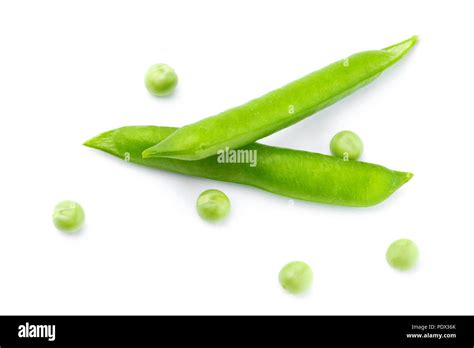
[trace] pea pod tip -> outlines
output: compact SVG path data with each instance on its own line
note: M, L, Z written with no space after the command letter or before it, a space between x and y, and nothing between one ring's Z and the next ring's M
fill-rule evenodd
M82 143L82 145L88 147L93 148L97 147L95 145L95 138L90 138L92 139L89 139Z
M413 48L419 40L419 36L418 35L414 35L408 39L398 43L394 45L389 46L383 49L383 51L388 52L399 58L397 60L404 56L409 51Z
M142 153L142 158L145 159L160 156L157 152L156 154L153 148L147 148L149 149L145 149Z
M111 130L111 131L104 132L96 136L85 141L82 145L86 146L87 147L108 152L110 152L110 148L114 146L114 140L112 135L114 131L115 130Z
M161 147L162 142L158 144L153 146L146 149L142 152L142 158L144 159L155 158L163 158L161 157L168 158L173 158L185 160L189 158L186 157L181 155L183 153L179 151L168 150L162 146Z
M413 178L414 174L410 172L396 172L400 180L400 184L399 187L405 184Z

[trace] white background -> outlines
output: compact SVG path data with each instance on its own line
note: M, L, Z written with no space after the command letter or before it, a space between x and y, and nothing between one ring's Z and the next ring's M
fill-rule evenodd
M469 1L446 2L428 1L240 1L46 1L0 1L0 117L1 122L0 239L0 314L474 314L473 192L472 177L473 78L472 5ZM118 126L147 124L181 126L235 106L355 52L382 48L416 35L420 35L420 42L408 56L369 86L324 111L261 142L325 153L332 135L345 128L357 132L366 144L363 160L414 173L416 177L385 202L372 208L347 208L295 201L248 187L183 176L135 166L81 145L86 139ZM194 209L198 194L209 187L224 190L233 202L231 217L217 227L201 221ZM276 278L281 267L291 260L304 260L312 266L315 280L310 294L300 297L289 296L280 287ZM55 230L50 217L55 204L64 199L78 200L86 210L87 224L81 233L71 236ZM150 64L166 62L176 69L180 79L175 95L160 99L148 95L142 79ZM401 273L390 268L385 261L386 247L401 236L417 242L422 257L413 272Z

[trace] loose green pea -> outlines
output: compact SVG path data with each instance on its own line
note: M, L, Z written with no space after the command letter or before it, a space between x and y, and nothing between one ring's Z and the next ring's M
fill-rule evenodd
M230 200L222 191L214 189L210 189L205 191L200 194L197 200L196 205L197 210L200 216L204 219L210 221L218 221L223 219L229 214L230 210Z
M345 160L357 160L361 155L363 151L363 145L362 141L358 135L353 132L345 130L338 133L333 137L330 143L330 148L333 155L337 157L341 158Z
M295 261L289 263L282 268L279 274L279 281L282 287L289 292L293 294L298 294L302 293L306 291L311 287L313 279L313 274L311 269L309 265L304 262L300 261Z
M401 270L408 270L412 268L417 264L419 256L419 252L417 247L415 243L408 239L400 239L393 242L388 248L386 255L386 259L389 264L394 268Z
M73 201L66 200L61 202L56 205L53 214L53 222L57 229L64 232L71 233L78 231L82 226L84 222L85 216L84 211L80 204Z
M150 93L156 96L165 96L171 94L174 90L178 82L178 78L174 70L169 66L165 64L155 64L150 67L147 72L145 76L145 85Z

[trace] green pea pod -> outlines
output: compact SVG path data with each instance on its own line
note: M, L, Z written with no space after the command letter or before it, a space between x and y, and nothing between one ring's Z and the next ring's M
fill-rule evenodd
M237 148L244 146L293 124L334 103L371 82L385 70L403 57L417 43L417 37L415 36L407 40L384 49L358 53L328 66L245 104L181 128L162 141L155 139L153 146L143 152L143 158L156 157L167 157L188 160L196 160L217 154L217 151L226 147Z
M248 163L221 163L223 158L219 158L222 154L195 161L189 161L167 158L142 158L142 151L161 139L165 138L174 132L177 128L149 126L129 126L105 132L87 141L84 145L106 152L130 162L146 166L183 174L248 185L288 197L309 201L346 206L362 207L374 205L383 201L412 177L411 173L393 171L379 165L355 161L345 161L336 157L296 150L268 146L256 143L248 145L237 150L247 154L251 152L256 160L255 167Z

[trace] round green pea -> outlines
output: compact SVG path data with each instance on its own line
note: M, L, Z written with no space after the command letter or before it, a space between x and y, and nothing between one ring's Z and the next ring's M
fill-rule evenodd
M53 214L53 222L57 229L64 232L71 233L78 231L82 226L84 222L85 216L84 211L80 204L73 201L66 200L61 202L56 205Z
M333 137L330 143L330 149L333 155L341 158L345 160L357 160L361 155L363 151L363 143L359 136L353 132L345 130L338 133Z
M178 82L178 78L174 70L169 66L165 64L155 64L150 67L146 73L145 78L145 85L150 93L156 96L165 96L171 94L174 90Z
M295 261L287 264L282 268L279 274L279 281L282 287L289 292L293 294L298 294L302 293L306 291L311 287L313 279L313 274L311 269L309 265L304 262L300 261Z
M408 239L400 239L393 242L388 248L386 254L386 259L389 264L394 268L401 270L408 270L412 268L417 264L419 256L419 252L417 247L415 243Z
M198 198L196 203L196 207L199 214L202 218L208 221L218 221L223 219L229 214L231 205L229 199L222 191L215 189L210 189L201 193Z

